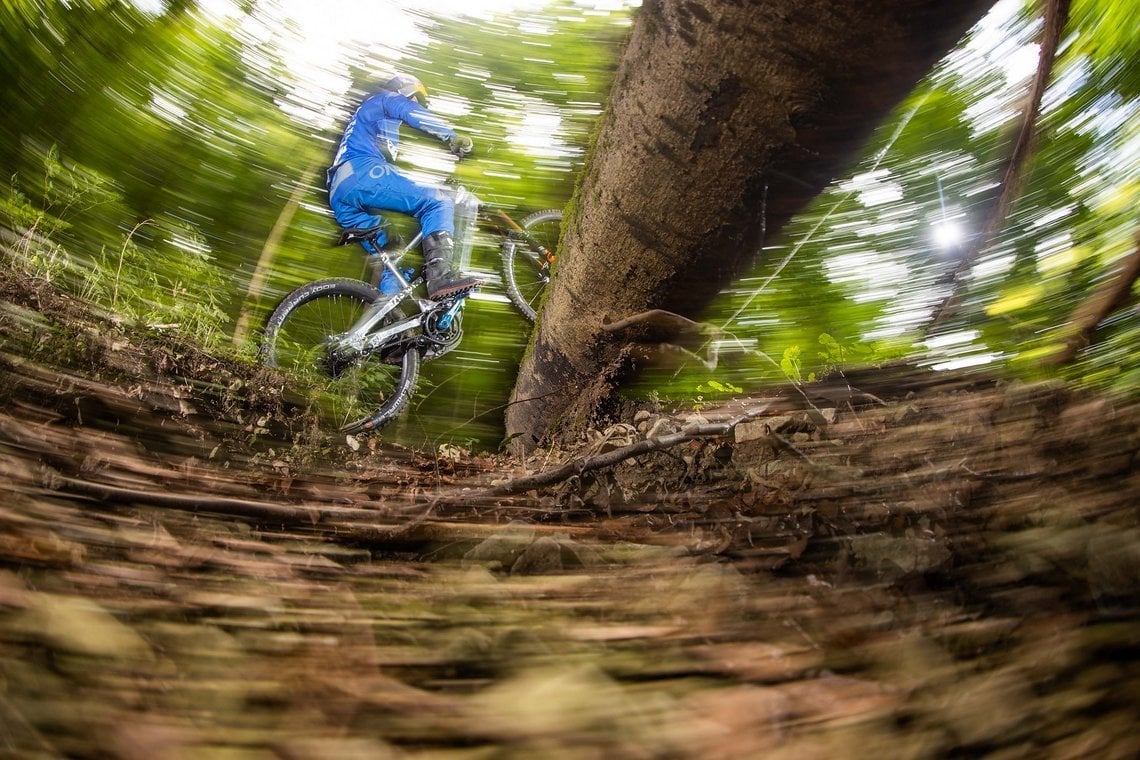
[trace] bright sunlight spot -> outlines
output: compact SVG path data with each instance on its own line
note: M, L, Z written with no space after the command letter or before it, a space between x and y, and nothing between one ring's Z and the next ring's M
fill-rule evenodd
M935 224L932 229L932 237L935 244L940 248L946 249L955 248L963 242L965 236L962 226L953 220L945 220Z

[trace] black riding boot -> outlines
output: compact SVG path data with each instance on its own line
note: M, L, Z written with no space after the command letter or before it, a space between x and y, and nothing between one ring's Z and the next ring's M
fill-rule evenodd
M471 289L479 284L478 279L462 275L453 269L453 242L450 234L445 231L439 231L425 237L422 244L424 254L428 296L432 300L440 300L465 290Z

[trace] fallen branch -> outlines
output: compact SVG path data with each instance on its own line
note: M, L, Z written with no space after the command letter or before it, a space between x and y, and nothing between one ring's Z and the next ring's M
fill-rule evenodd
M302 528L337 544L380 544L392 547L417 548L425 544L452 545L465 541L478 542L495 536L503 530L500 524L429 519L440 500L409 505L399 522L378 523L379 515L373 510L308 503L295 505L249 499L146 490L96 483L67 477L51 470L44 492L58 498L113 504L165 508L245 521L263 528ZM564 525L550 526L534 525L533 530L566 535L588 534L587 529Z
M662 309L651 309L602 326L602 331L608 333L627 333L625 339L630 346L636 346L656 363L671 354L679 354L685 361L694 360L710 370L716 369L719 361L719 337L723 334L722 330L708 323L696 322L685 317ZM701 346L695 350L685 344L697 344Z
M381 515L372 510L313 504L288 504L258 500L129 488L70 478L53 471L49 474L46 492L56 496L94 500L108 504L143 505L200 513L206 513L245 520L264 526L282 526L326 529L336 532L339 538L351 537L360 540L386 540L394 538L425 519L430 509L398 523L380 523Z
M429 520L440 500L408 504L401 515L387 515L388 522L379 522L384 516L373 510L316 503L290 504L259 500L130 488L76 479L49 469L44 492L59 498L97 502L109 505L134 505L172 509L245 521L264 528L302 528L339 543L386 544L390 545L451 544L466 540L483 540L501 531L502 525ZM555 526L559 534L574 533L576 529L566 526Z
M464 500L480 498L511 495L551 485L586 472L616 465L622 461L648 453L664 450L689 441L700 438L725 436L733 432L738 425L755 419L765 414L770 406L771 402L732 420L720 423L690 424L675 433L650 437L644 440L600 454L581 457L553 469L512 479L482 493L469 495Z
M681 315L661 309L652 309L617 321L604 324L601 329L605 332L613 333L635 328L647 331L657 330L659 339L671 339L684 332L701 334L706 331L720 331L709 323L699 323Z

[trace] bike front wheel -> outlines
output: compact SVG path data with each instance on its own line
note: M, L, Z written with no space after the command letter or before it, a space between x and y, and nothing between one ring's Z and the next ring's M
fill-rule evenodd
M383 297L378 290L361 281L343 278L333 278L310 283L291 292L277 307L267 322L261 353L262 363L281 370L313 391L324 415L334 420L343 432L354 433L377 430L392 420L406 407L414 392L419 369L420 354L416 348L407 346L402 349L345 357L331 352L330 339L346 331L361 318L370 306ZM386 323L402 320L404 316L397 308L385 318Z
M513 235L504 242L501 251L504 279L507 295L518 310L531 322L535 321L536 313L542 294L550 280L551 259L558 246L563 212L554 209L536 212L524 218L520 223L527 235Z

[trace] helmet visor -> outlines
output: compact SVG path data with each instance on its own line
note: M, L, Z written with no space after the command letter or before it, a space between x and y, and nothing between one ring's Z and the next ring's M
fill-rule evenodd
M396 92L405 97L416 100L421 106L426 106L427 100L427 89L419 79L411 76L402 75L392 78L385 86L385 88Z

